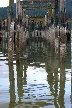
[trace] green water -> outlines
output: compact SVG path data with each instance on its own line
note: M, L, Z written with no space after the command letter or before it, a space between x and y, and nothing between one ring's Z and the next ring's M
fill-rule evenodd
M8 64L8 58L7 47L7 43L0 42L0 108L71 108L71 69L71 60L70 53L71 55L70 48L70 41L67 45L67 58L65 63L63 63L59 62L59 57L55 55L54 50L46 44L47 43L43 41L38 43L33 41L29 41L29 44L21 51L20 56L21 58L24 54L28 54L29 55L29 59L28 60L24 60L22 59L16 60L16 55L14 51L14 59L13 64Z

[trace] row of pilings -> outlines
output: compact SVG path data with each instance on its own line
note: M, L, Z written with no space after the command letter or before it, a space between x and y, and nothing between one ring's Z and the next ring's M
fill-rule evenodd
M59 53L60 59L62 62L66 61L67 47L67 39L66 32L67 32L66 28L62 27L63 26L59 27L60 26L55 27L53 24L50 28L49 26L49 30L48 28L44 30L38 31L40 30L34 30L32 33L32 37L35 38L43 38L44 41L45 39L48 45L49 46L53 49L55 50L55 54L57 54L58 55Z
M8 38L8 55L9 63L12 62L13 62L14 46L16 49L16 55L17 59L19 59L19 55L23 47L25 46L26 42L29 38L29 31L28 30L24 30L23 26L20 26L18 23L16 26L16 31L14 28L14 22L11 22L10 26L10 30Z
M56 28L54 25L53 25L48 28L42 29L41 30L35 29L32 31L31 31L27 28L23 28L25 27L19 24L16 24L16 27L13 26L15 26L15 22L11 22L9 31L7 32L3 31L3 37L5 37L4 40L7 36L6 35L8 34L8 56L9 62L13 62L14 46L16 49L16 53L17 59L19 59L19 55L22 49L25 45L27 40L30 39L31 34L33 38L42 38L47 41L47 44L52 47L55 51L56 54L60 53L60 59L61 61L65 61L66 59L66 52L67 48L66 50L67 41L66 32L66 28L57 26Z

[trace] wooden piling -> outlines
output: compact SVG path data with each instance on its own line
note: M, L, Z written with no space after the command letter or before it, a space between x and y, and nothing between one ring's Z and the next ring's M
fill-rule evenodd
M21 25L19 32L19 52L22 50L23 42L22 43L23 37L23 27Z
M8 41L8 56L9 62L13 62L13 58L14 46L14 42L13 44L14 40L14 26L11 22L10 29L10 33Z
M61 27L60 30L60 58L61 62L65 62L66 61L67 49L67 39L64 27Z
M19 35L20 27L21 26L17 25L16 36L16 54L18 57L19 53Z
M72 47L71 47L71 70L72 70ZM71 28L71 46L72 46L72 28ZM72 27L72 24L71 24ZM71 72L72 72L72 71Z

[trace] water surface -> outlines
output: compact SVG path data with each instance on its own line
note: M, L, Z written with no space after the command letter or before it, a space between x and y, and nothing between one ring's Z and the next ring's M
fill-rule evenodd
M19 108L17 107L24 108L69 108L67 107L71 108L71 97L70 99L71 93L71 57L70 42L67 43L67 58L65 63L61 63L59 60L59 58L56 54L55 56L54 50L49 47L44 41L39 42L35 42L30 40L28 45L21 51L20 56L20 57L24 55L24 54L28 54L29 55L29 59L28 60L24 60L22 59L16 60L16 55L14 51L14 59L13 64L8 64L8 51L7 46L8 46L6 42L3 43L1 40L0 44L0 108Z

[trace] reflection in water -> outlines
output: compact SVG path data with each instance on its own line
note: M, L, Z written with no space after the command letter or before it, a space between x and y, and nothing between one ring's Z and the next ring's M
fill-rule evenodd
M65 70L65 63L61 63L60 66L60 89L58 99L59 105L60 103L60 108L65 108L64 98L65 92L65 85L66 77L65 73L66 75Z
M19 101L18 101L20 104L22 97L23 99L23 64L21 64L21 61L20 63L18 59L16 62L16 64L17 68L16 66L17 72L17 86L18 90L16 91L18 91L18 95Z
M54 84L53 82L54 86L54 102L55 108L56 108L60 107L58 105L57 99L58 95L58 60L59 59L55 58L55 63L54 61L56 68L55 66L54 73Z
M11 62L9 65L9 76L10 88L9 86L10 99L9 107L7 108L12 108L10 107L14 108L15 104L15 98L16 100L15 91L15 80L14 75L13 64Z
M47 61L49 62L46 62L46 66L47 66L46 70L48 74L47 78L48 82L48 84L51 86L49 86L51 93L51 94L54 98L54 102L55 108L56 108L60 107L58 105L57 97L58 99L58 62L57 55L55 55L53 50L50 50L50 56L48 52L47 55L48 53L47 58L48 56Z
M24 72L23 70L24 74L24 83L22 84L26 85L27 84L26 77L27 77L26 72L27 68L25 64L24 67Z
M27 85L26 76L27 78L26 72L27 68L26 65L23 65L24 62L22 60L18 60L17 59L16 64L17 78L17 87L18 91L17 89L18 93L18 97L19 99L18 104L20 104L22 99L23 99L23 95L24 91L23 89L23 85Z
M67 73L65 70L67 67L66 63L60 63L60 73L59 70L59 62L57 54L56 56L54 50L48 45L45 44L44 41L38 42L33 41L33 43L31 39L31 42L29 42L29 48L28 46L18 55L18 59L14 54L14 60L13 64L7 64L8 61L6 60L3 65L7 66L5 67L9 66L9 84L10 85L7 89L10 95L9 107L7 108L15 108L20 107L20 108L25 106L25 108L27 108L31 106L31 108L63 108L67 108L66 103L66 102L68 103L69 102L64 99L66 99L66 95L67 89L65 86L65 82L66 83L69 83L69 81L67 81L66 74L67 76L70 72L67 71ZM29 61L21 59L19 58L21 57L28 52L29 57ZM0 46L0 52L3 52L4 49ZM69 58L67 63L69 68L70 70L69 63ZM0 60L0 64L2 61L2 57ZM1 90L1 85L0 88L0 93L3 88ZM1 54L0 54L1 57L3 55ZM4 70L7 72L8 70ZM69 94L68 92L67 97ZM1 98L0 101L2 102ZM3 68L3 67L4 66L0 67ZM66 85L67 87L68 85L66 84ZM7 102L6 99L5 102ZM3 57L5 56L4 54ZM5 53L7 53L6 51ZM17 89L17 93L16 91ZM1 93L0 95L1 97ZM70 81L70 78L69 79Z

